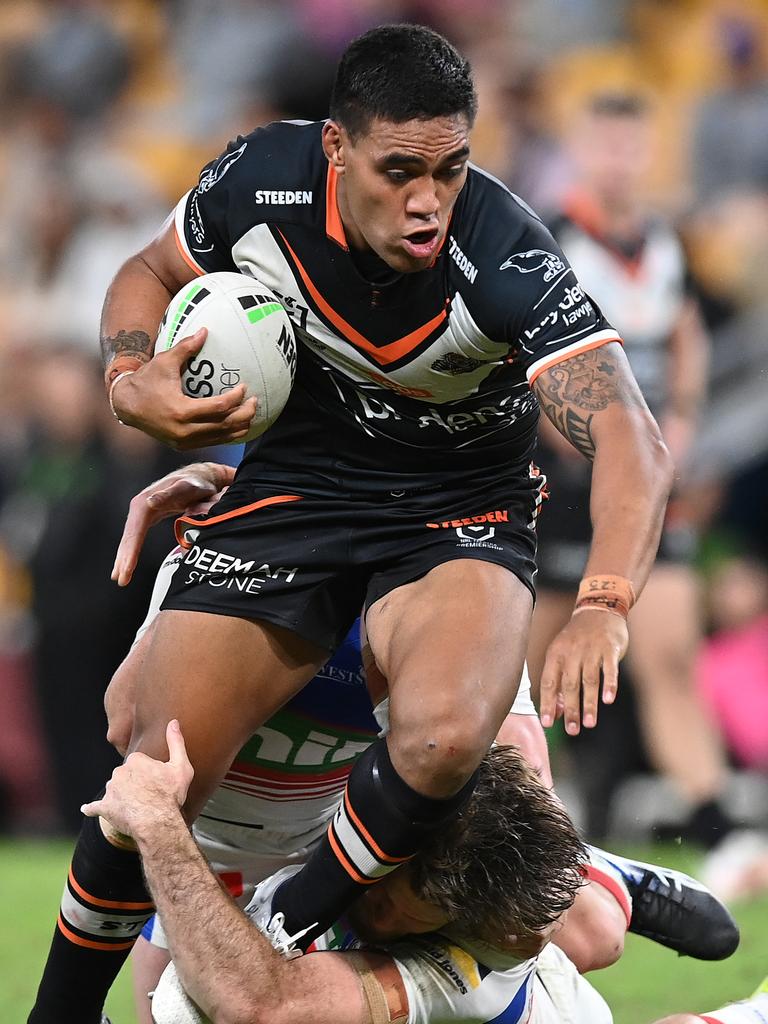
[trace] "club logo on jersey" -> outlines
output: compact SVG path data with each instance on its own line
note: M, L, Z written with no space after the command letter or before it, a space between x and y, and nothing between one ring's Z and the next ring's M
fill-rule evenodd
M256 204L279 205L308 205L312 203L313 199L313 195L312 191L300 190L257 190L255 193L255 200Z
M454 237L450 235L449 240L449 254L459 269L464 275L470 283L474 283L478 273L477 269L459 247Z
M197 190L198 194L203 194L212 188L242 156L248 144L244 142L238 149L232 152L226 152L201 174Z
M549 282L565 269L565 264L562 259L555 254L539 249L534 249L526 252L513 254L500 266L499 270L513 269L525 274L537 271L543 271L544 282Z
M455 376L472 372L483 365L482 361L457 353L449 352L444 355L439 357L431 364L431 368L439 372L447 373L452 376Z

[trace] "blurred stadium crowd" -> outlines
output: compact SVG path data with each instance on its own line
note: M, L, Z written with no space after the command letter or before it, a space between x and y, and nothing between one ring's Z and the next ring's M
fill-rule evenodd
M143 615L156 567L171 538L157 530L138 577L125 592L108 581L111 561L131 494L178 463L181 457L111 419L103 393L97 345L100 304L114 270L150 237L204 164L238 133L280 117L323 118L336 58L349 39L377 23L408 20L432 25L461 47L475 68L481 100L472 156L549 219L557 217L577 178L584 109L599 95L631 97L649 111L651 157L640 182L648 209L675 223L688 264L687 291L700 311L711 352L704 402L689 414L672 515L696 539L692 690L656 712L673 718L679 766L653 730L655 695L631 675L593 736L554 738L553 747L592 836L679 832L712 802L726 808L729 821L768 827L768 325L768 3L761 0L166 0L5 0L0 7L0 700L0 832L76 832L81 801L91 798L116 759L104 738L102 693ZM703 715L699 748L684 739L692 715ZM669 623L678 614L674 604L659 609ZM654 631L642 638L652 655Z

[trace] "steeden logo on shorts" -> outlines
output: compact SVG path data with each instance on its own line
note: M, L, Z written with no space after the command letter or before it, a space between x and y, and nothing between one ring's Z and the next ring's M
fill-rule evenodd
M477 525L487 523L503 523L509 521L509 513L505 510L497 510L481 514L438 522L429 522L425 524L428 528L437 529L455 529L467 526Z

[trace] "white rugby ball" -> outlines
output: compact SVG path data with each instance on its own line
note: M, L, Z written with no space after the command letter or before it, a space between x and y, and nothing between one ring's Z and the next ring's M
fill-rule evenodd
M211 1024L209 1019L190 998L183 988L177 974L175 966L171 961L164 971L151 998L151 1008L152 1018L155 1024Z
M189 397L204 398L222 394L244 382L248 397L255 396L259 403L245 442L257 438L273 424L284 408L292 388L296 363L296 346L292 325L279 299L254 277L233 272L219 272L202 276L182 288L170 302L161 322L155 347L155 354L168 350L203 327L209 331L202 349L185 367L182 376L182 389Z

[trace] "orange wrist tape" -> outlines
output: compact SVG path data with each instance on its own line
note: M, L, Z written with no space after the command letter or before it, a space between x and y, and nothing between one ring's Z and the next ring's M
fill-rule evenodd
M575 605L574 612L586 609L604 610L618 614L626 619L631 608L635 602L635 593L631 581L621 576L605 574L585 577L580 584Z
M148 360L133 355L123 354L115 357L108 365L105 370L105 385L108 389L118 376L125 372L133 372L141 368Z

